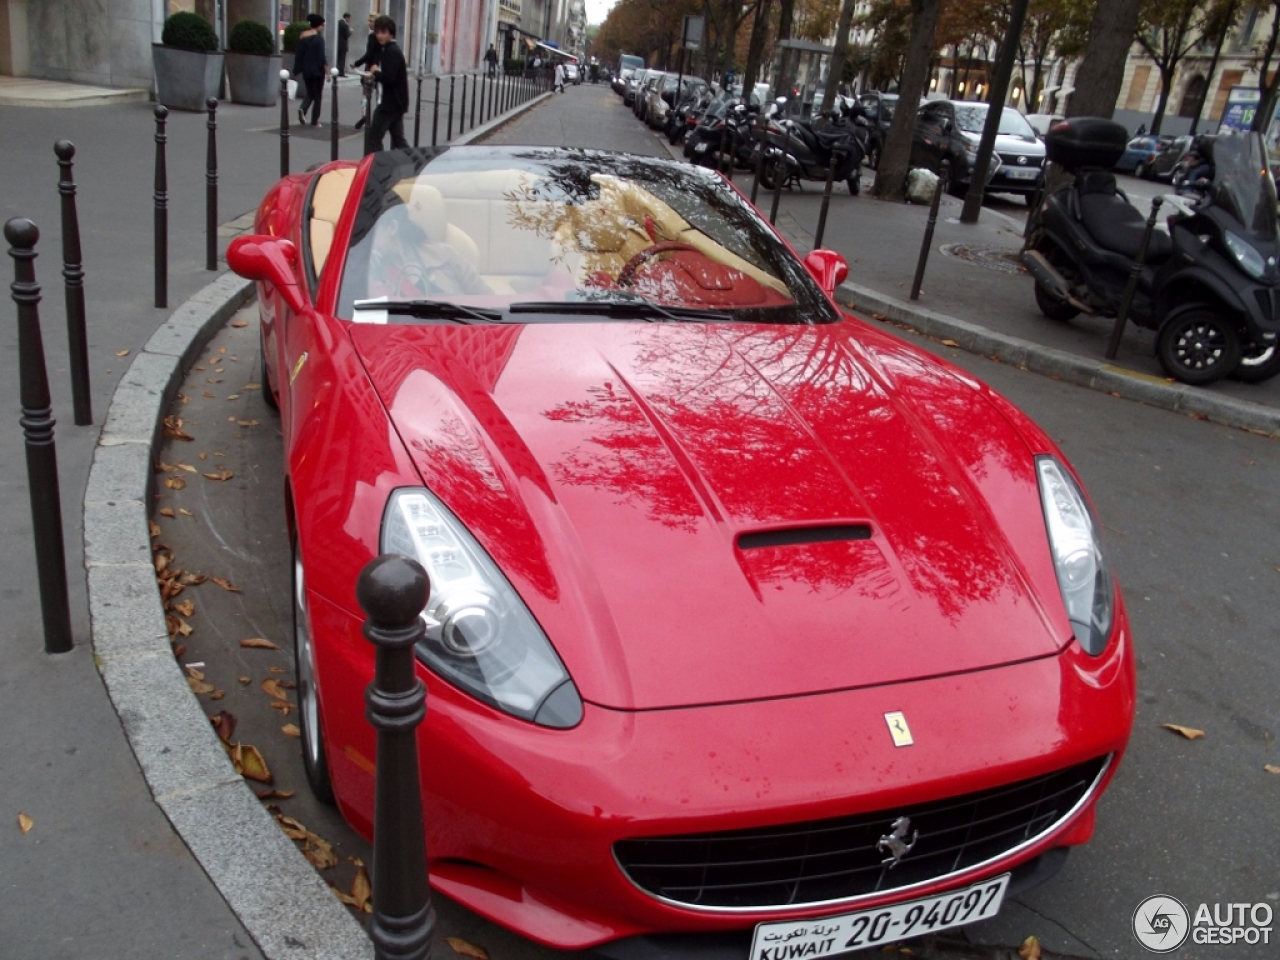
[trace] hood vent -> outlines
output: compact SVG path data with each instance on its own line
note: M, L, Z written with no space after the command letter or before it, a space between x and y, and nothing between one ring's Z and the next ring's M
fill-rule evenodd
M741 534L737 541L739 549L745 550L825 542L864 540L871 539L871 529L869 524L835 524L808 527L763 531Z

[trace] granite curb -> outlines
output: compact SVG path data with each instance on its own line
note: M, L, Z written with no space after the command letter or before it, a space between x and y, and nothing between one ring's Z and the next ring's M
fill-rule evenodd
M94 455L84 501L84 535L90 617L95 662L155 801L266 957L276 960L365 960L374 954L365 932L275 822L231 764L172 653L151 559L149 507L154 481L153 461L165 413L185 374L217 331L254 295L253 283L227 272L178 307L136 357L116 389Z
M1280 439L1280 409L1214 393L1205 389L1171 382L1109 363L1017 338L886 295L859 284L846 282L835 291L839 302L865 315L883 318L927 336L950 341L965 351L997 359L1055 379L1167 410Z

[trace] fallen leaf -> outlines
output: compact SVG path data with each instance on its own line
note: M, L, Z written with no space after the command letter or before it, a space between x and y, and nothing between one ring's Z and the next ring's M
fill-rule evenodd
M220 740L229 742L234 735L238 722L236 717L228 711L223 710L209 718L216 734Z
M270 702L270 707L279 710L283 716L288 716L292 709L294 709L294 704L283 700L279 700Z
M277 674L286 672L283 667L276 666L268 667L268 672Z
M282 732L287 736L293 738L299 738L301 735L300 729L294 724L290 723L281 727Z
M25 813L19 812L17 819L21 832L25 835L32 829L34 822L32 818Z
M247 676L241 676L237 678L239 683L243 685L248 685L251 681L251 677Z
M148 520L151 539L161 536L161 528L153 520Z
M460 938L454 937L446 937L445 940L455 953L472 958L475 960L489 960L489 955L485 949Z
M204 473L203 476L210 480L225 481L234 477L234 473L231 471L224 468L217 473Z
M188 676L198 680L205 680L205 674L200 670L193 666L187 666L185 669Z
M277 814L276 819L281 825L283 830L290 839L297 840L304 840L309 832L299 821L292 817L282 814Z
M209 579L206 575L195 573L185 573L181 578L181 582L186 585L198 585Z
M123 357L128 355L131 351L127 349L122 350L114 352L117 357Z
M165 477L165 486L170 489L177 490L185 489L186 481L180 477Z
M940 341L944 345L950 347L958 347L958 343L956 341L949 339L944 339Z
M278 650L278 646L264 638L249 638L240 640L239 644L242 648L265 649Z
M256 795L259 800L278 799L288 799L294 796L295 791L291 790L279 790L273 789Z
M182 393L177 396L181 403L186 404L190 403L190 398Z
M226 397L226 400L230 401L239 399L239 394L231 394Z
M178 463L174 465L174 469L182 470L194 474L198 472L197 468L191 465L183 463ZM203 460L203 455L200 456Z
M193 368L198 371L202 371L205 370L205 366L197 365Z
M224 381L220 378L206 378L206 382L212 384L218 384Z
M165 436L188 441L194 440L193 437L182 430L183 420L175 415L171 415L164 418L164 432Z
M1265 764L1263 768L1265 771L1274 774L1280 774L1280 767L1272 764Z
M207 391L202 391L202 397L204 398L213 399L217 397L214 393Z
M218 353L221 354L225 354L226 352L226 348L227 347L223 346L218 348Z
M1165 729L1178 733L1189 740L1195 740L1206 736L1205 731L1176 724L1166 723L1161 725Z
M191 511L184 508L179 508L178 511L179 514L188 517L193 517L194 515Z
M157 511L160 515L171 518L175 517L175 512L173 508L169 507L163 507ZM158 527L157 529L157 534L152 535L158 535Z
M259 687L270 696L277 700L288 701L288 693L282 688L277 680L273 678L266 678Z
M233 321L229 324L233 327L238 328L243 328L248 326L248 321Z
M186 645L180 644L175 647L173 651L176 658L180 658L185 655L187 650Z
M273 777L263 757L256 747L246 744L234 744L224 743L237 773L249 779L268 784L272 783Z
M246 391L250 391L257 390L261 389L261 384L254 382L250 382L243 385L242 390Z
M187 681L193 693L197 695L211 693L216 689L212 684L205 683L192 677L188 677Z
M220 700L225 696L225 690L216 690L210 695L210 699L215 701Z
M250 427L259 425L259 421L255 419L245 420L239 420L237 419L233 421L238 425L244 427Z
M184 638L188 637L194 631L190 624L178 617L170 615L166 615L167 627L171 637L181 636Z
M154 468L156 472L171 472L176 468L172 465L158 460Z
M371 912L371 899L372 889L368 874L362 862L356 861L358 865L356 874L352 882L351 895L355 900L358 908L366 912Z
M194 603L190 600L185 600L171 604L171 609L185 617L190 617L194 615L195 611Z
M219 373L224 372L224 368L222 367L216 367L214 372L215 372ZM222 382L221 380L218 382Z
M224 578L215 576L210 578L212 581L223 589L229 592L243 592L230 581Z
M1018 956L1024 960L1040 960L1041 956L1041 948L1037 937L1031 935L1026 938L1018 949Z
M153 564L157 574L162 573L167 567L171 559L167 554L157 553L153 560Z

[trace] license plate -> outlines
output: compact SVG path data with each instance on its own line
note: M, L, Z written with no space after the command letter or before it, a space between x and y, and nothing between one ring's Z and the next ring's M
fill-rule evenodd
M957 891L874 909L815 919L758 924L755 930L749 960L786 960L827 957L926 934L990 918L998 914L1010 877L1006 874Z
M694 153L700 153L705 152L708 146L707 142L698 142L694 147Z
M1011 179L1035 179L1039 172L1038 168L1005 167L1002 172Z

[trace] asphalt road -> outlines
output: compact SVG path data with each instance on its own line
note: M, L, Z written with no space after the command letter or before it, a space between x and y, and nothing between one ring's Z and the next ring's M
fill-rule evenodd
M1263 766L1278 765L1280 612L1274 600L1280 581L1280 516L1273 505L1280 482L1280 445L1271 440L1052 381L932 343L916 341L994 385L1035 418L1058 441L1084 478L1107 530L1111 557L1128 603L1138 649L1140 702L1131 747L1115 782L1099 806L1096 835L1050 883L1008 902L999 917L964 931L974 943L1016 945L1032 933L1051 951L1076 957L1143 957L1131 931L1131 915L1142 900L1157 893L1175 896L1194 911L1199 904L1266 903L1280 913L1280 777ZM222 698L199 697L210 714L226 709L240 721L237 739L260 747L274 775L273 788L297 793L272 802L333 844L340 862L324 875L345 889L370 851L333 810L308 797L296 742L281 731L296 715L281 716L260 686L267 679L292 680L288 556L281 506L278 421L263 403L256 382L256 320L252 306L216 338L175 405L194 441L169 440L161 460L175 467L164 475L187 481L180 491L158 485L175 517L155 516L180 567L229 579L241 589L233 594L207 581L184 595L196 605L181 662L195 664ZM564 104L541 106L503 135L559 144L580 136L641 144L648 136L604 87L570 89ZM480 944L495 958L550 958L564 955L536 947L437 897L443 933ZM1177 955L1188 960L1219 957L1241 960L1276 956L1274 921L1271 945L1186 945ZM1165 722L1200 729L1206 736L1192 741L1161 727ZM252 637L270 639L280 650L243 648L238 641ZM234 474L223 481L202 477L224 469Z

